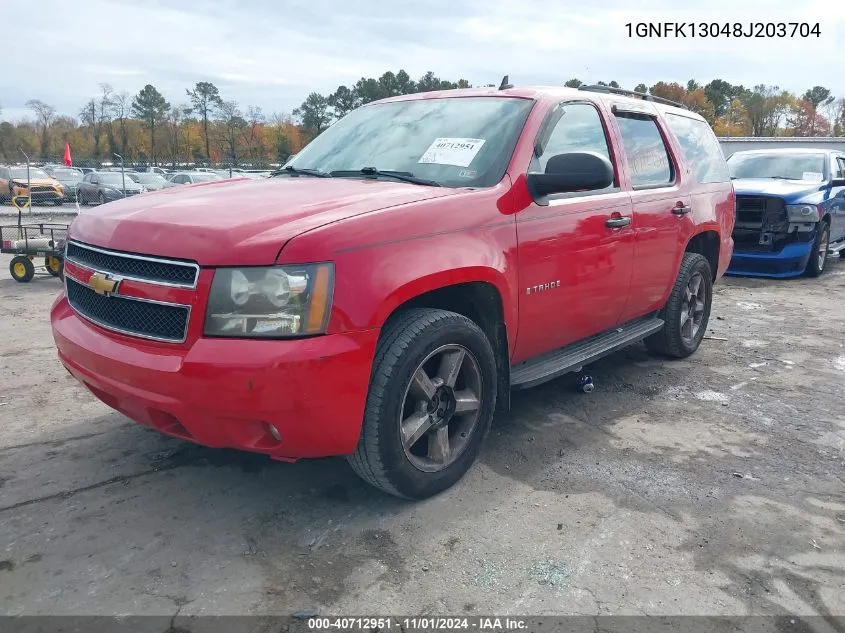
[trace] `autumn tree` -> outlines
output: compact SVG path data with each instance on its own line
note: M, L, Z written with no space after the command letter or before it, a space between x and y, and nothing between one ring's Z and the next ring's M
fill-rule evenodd
M649 91L651 95L664 99L677 102L682 102L687 92L685 88L676 82L668 83L660 81L650 87Z
M746 109L750 126L750 132L752 136L776 136L781 123L795 101L793 96L776 86L768 86L761 84L756 86L745 94L739 97Z
M715 109L712 103L707 99L703 88L699 87L683 96L681 103L694 112L702 116L711 125L715 122L716 118L715 113Z
M831 126L828 120L818 112L818 108L813 100L805 98L796 102L793 107L793 115L789 122L793 135L802 137L828 136L831 130Z
M26 106L34 112L36 116L36 124L39 131L40 141L40 151L42 160L46 160L49 154L50 146L50 128L56 117L56 112L55 108L38 99L31 99L26 102Z
M209 82L198 82L195 86L193 90L186 90L187 94L193 106L193 113L197 115L202 123L202 127L205 144L205 149L206 157L209 161L211 157L209 134L209 122L217 108L221 107L223 103L217 87L213 84Z
M150 134L150 155L152 164L156 164L156 155L155 146L156 128L164 119L170 109L170 105L161 94L154 86L147 84L138 94L133 101L131 110L133 115L138 119L144 122Z

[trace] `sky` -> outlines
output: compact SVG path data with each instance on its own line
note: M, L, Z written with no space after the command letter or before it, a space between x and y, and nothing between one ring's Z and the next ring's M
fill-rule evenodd
M201 80L217 84L224 99L261 107L265 113L290 112L312 91L328 94L338 86L403 68L415 79L429 70L453 82L463 77L475 85L499 82L505 73L515 85L560 85L573 76L590 83L617 80L625 89L662 80L684 83L692 77L703 83L717 77L746 86L764 83L801 93L814 85L824 85L838 97L845 96L845 2L834 0L701 0L696 6L677 0L423 0L132 0L38 0L38 19L17 20L15 28L3 30L4 72L0 73L0 119L12 121L31 116L24 103L35 97L55 107L60 114L76 115L87 100L97 95L101 82L134 96L147 82L156 86L173 106L187 102L186 89ZM629 37L627 23L742 23L794 22L819 23L821 37L767 38L692 38L687 27L686 38Z

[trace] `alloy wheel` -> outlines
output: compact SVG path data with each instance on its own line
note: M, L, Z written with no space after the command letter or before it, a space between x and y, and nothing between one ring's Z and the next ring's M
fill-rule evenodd
M706 285L701 273L694 273L686 285L680 312L680 328L681 336L686 344L691 345L699 332L704 317L706 302Z
M459 344L449 344L434 350L418 365L406 389L399 418L399 434L407 459L418 469L425 472L439 472L453 463L466 448L478 422L482 398L483 380L478 362L469 350Z

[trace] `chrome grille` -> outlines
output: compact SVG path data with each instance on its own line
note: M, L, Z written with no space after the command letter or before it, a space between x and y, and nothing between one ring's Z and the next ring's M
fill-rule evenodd
M66 275L66 291L69 304L77 313L100 326L114 331L134 336L167 342L180 343L186 339L190 310L190 306L164 303L116 295L106 296L98 294L83 284Z
M109 273L128 279L170 286L194 288L197 282L199 267L196 263L176 260L168 260L136 254L112 251L70 241L67 246L66 260L97 271Z

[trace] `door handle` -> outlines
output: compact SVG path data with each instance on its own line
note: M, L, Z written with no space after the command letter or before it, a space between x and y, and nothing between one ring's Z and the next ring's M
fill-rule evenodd
M629 217L613 217L615 218L610 218L605 221L606 226L610 228L621 228L630 224L632 219Z
M693 209L689 206L679 202L672 210L673 214L680 216L690 213Z

